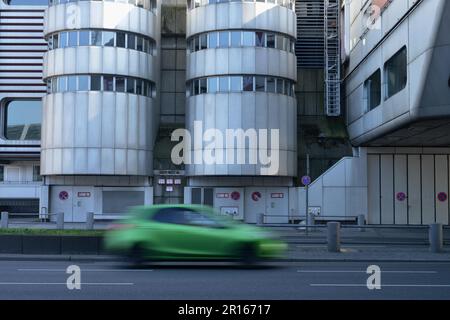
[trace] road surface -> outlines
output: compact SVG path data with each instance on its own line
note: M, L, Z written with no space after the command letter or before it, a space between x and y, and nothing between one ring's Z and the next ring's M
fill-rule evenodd
M367 272L368 263L342 262L312 263L286 263L276 266L270 266L254 269L243 269L226 263L188 264L160 264L132 270L117 262L35 261L0 261L0 299L182 299L227 299L231 300L248 299L275 299L279 300L320 299L450 299L450 263L380 263L381 273L381 290L371 290L367 288ZM81 290L68 290L66 281L70 275L65 272L70 265L78 265L81 271Z

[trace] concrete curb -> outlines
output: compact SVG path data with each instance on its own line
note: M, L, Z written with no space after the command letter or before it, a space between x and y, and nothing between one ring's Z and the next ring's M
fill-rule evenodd
M411 263L415 262L426 263L450 263L450 257L441 259L407 258L366 258L368 257L354 258L340 257L336 258L301 258L297 259L293 258L270 260L270 262L290 263L313 262L365 262L369 263L380 262L400 262ZM8 255L2 254L0 257L0 261L67 261L90 262L123 262L122 258L114 256L86 255L20 255L12 254ZM181 261L175 261L179 263ZM193 261L189 261L190 264Z

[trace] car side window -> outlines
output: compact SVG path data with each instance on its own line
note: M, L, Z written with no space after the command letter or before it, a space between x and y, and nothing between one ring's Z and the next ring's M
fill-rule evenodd
M186 211L184 212L186 223L192 226L194 226L216 228L220 227L220 224L216 221L207 216L197 212L191 211Z
M168 209L163 209L159 211L153 216L152 220L162 223L173 224L186 224L185 221L184 211L177 208L166 208Z

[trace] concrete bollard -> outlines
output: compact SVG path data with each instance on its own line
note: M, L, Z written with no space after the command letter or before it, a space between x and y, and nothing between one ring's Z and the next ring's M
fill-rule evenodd
M331 252L340 252L341 249L340 244L340 223L338 222L328 222L327 225L327 237L328 251Z
M9 220L9 213L7 212L1 212L1 228L4 229L8 228Z
M365 215L359 215L357 218L357 225L360 227L366 226L365 225ZM358 229L359 232L364 232L365 230L365 228L359 228Z
M62 212L58 212L60 213L57 213L56 221L57 227L57 229L61 229L60 230L64 229L64 213Z
M86 229L89 230L93 230L94 228L94 214L93 212L89 212L87 213L86 222Z
M264 225L264 213L263 215L262 213L258 215L258 225L262 225L260 226Z
M430 251L434 253L437 253L442 252L443 248L443 225L438 223L434 224L431 224L429 228L429 235Z

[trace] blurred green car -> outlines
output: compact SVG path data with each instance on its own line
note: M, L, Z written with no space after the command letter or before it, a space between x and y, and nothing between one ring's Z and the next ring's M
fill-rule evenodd
M235 221L225 216L219 214L212 208L204 206L190 205L156 205L133 208L126 219L115 225L106 233L104 241L106 249L113 253L117 253L125 255L134 263L159 260L191 260L236 259L245 264L252 264L264 259L278 258L283 256L287 248L286 244L260 228Z

